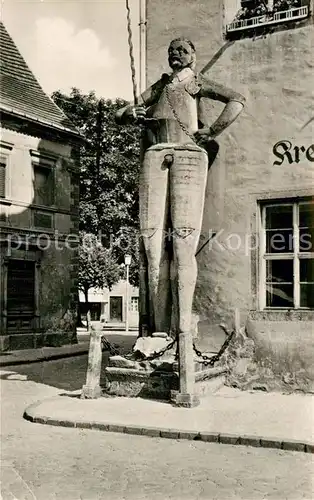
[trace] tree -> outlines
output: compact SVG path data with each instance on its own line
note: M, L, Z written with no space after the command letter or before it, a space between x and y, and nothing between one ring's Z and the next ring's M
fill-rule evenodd
M85 136L86 141L81 150L80 157L81 171L80 194L80 229L95 234L100 234L104 243L108 245L122 228L131 228L137 231L139 226L138 211L138 185L140 142L140 131L138 126L130 125L117 125L115 121L115 112L127 102L120 99L114 101L97 98L93 91L86 95L74 87L69 96L57 91L52 94L53 99Z
M102 244L94 234L81 232L80 236L79 257L79 289L84 293L87 313L87 323L89 324L90 307L88 293L91 288L107 288L111 289L114 284L118 282L121 276L121 269L112 253L111 249L104 248Z

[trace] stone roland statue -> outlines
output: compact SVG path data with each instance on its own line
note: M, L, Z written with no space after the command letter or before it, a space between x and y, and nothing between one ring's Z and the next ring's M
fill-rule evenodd
M197 275L197 265L195 257L201 229L208 168L207 145L233 122L242 110L245 99L242 95L195 73L196 56L194 44L186 38L177 38L170 43L168 50L168 61L172 72L165 75L141 94L138 105L130 104L119 110L116 116L118 123L127 123L136 122L145 124L139 186L140 218L140 231L143 254L140 272L140 313L143 331L139 335L150 335L154 332L165 332L172 336L191 333L192 304ZM202 104L204 98L221 101L226 105L219 117L210 127L206 126Z

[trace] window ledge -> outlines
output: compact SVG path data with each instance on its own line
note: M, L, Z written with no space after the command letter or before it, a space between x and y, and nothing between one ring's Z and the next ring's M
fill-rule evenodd
M0 198L0 205L7 205L9 206L13 203L9 200L4 198Z
M281 309L265 309L261 311L250 311L249 315L249 319L257 321L310 321L314 321L314 309Z

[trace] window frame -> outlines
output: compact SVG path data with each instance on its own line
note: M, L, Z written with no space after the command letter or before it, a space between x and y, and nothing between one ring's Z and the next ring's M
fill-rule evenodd
M34 197L32 205L40 206L45 207L53 207L55 203L55 182L54 169L50 166L43 163L36 163L32 162L32 177L34 192ZM36 201L36 195L35 182L36 174L35 176L36 169L41 170L48 173L47 178L49 184L50 182L51 186L51 195L50 202L45 204L46 203L39 203L37 199Z
M139 297L137 296L131 296L130 307L130 311L133 313L138 313L139 311ZM134 308L133 306L136 304L136 305Z
M6 164L5 165L4 194L4 196L0 196L0 201L2 202L11 198L11 163L10 158L13 148L13 144L5 141L0 141L0 163Z
M34 192L34 199L32 203L33 206L40 207L51 208L55 207L56 183L56 167L57 157L45 151L30 150L31 159L32 167L32 181ZM35 200L35 168L46 170L51 178L51 203L47 204L43 204L39 203Z
M309 260L314 259L314 252L306 251L300 252L299 237L300 233L299 218L299 210L300 204L307 203L314 203L313 197L303 197L305 198L274 200L269 200L259 203L260 221L259 250L260 248L259 271L259 300L260 310L314 310L314 307L300 306L300 296L301 284L306 282L300 282L300 260L305 259ZM292 214L293 218L292 223L293 237L293 252L271 253L266 253L266 209L275 206L292 206ZM289 307L275 306L267 306L267 285L266 281L267 275L267 262L273 260L293 260L293 306ZM305 283L314 283L313 281Z

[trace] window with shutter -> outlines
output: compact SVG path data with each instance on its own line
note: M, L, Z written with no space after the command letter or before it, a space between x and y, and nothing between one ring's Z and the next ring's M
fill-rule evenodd
M2 161L0 163L0 198L5 198L6 192L5 186L6 182L6 163Z

